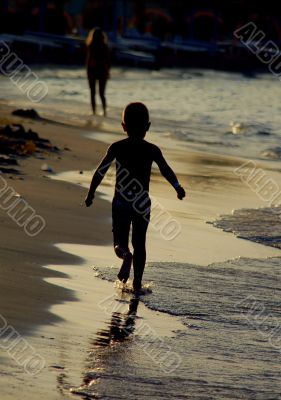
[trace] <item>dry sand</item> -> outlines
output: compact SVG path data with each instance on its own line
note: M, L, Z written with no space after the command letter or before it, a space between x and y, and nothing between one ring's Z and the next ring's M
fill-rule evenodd
M97 165L111 138L105 132L102 143L100 133L94 141L86 136L86 128L70 126L64 120L58 123L26 120L10 116L11 108L1 105L2 116L31 128L60 148L70 148L57 154L46 154L44 160L33 157L20 161L23 180L16 177L5 176L9 185L15 189L46 221L46 227L37 237L31 238L1 209L1 223L0 300L2 317L24 337L46 361L46 367L36 376L29 376L5 351L1 350L2 371L0 375L1 385L1 400L12 399L57 399L68 398L70 384L80 385L85 367L85 360L89 347L89 338L105 326L113 309L104 310L98 304L110 295L120 296L112 284L96 278L92 269L94 264L119 265L112 252L110 220L111 206L107 199L114 189L103 184L91 210L82 205L87 190L73 183L81 181L80 169L84 171L85 181L90 180L86 172ZM151 228L148 235L148 261L180 261L204 265L241 256L264 257L279 255L279 251L243 240L215 228L205 222L215 219L218 214L228 213L237 208L263 206L262 201L233 174L233 168L242 164L242 160L215 156L193 151L181 150L180 146L169 147L163 142L165 155L177 172L183 185L187 188L188 198L182 202L177 201L173 190L163 180L157 171L153 173L151 192L169 213L181 222L182 232L175 240L165 241L158 231ZM156 313L140 306L138 313L163 337L171 335L173 330L182 329L181 323L175 318ZM41 166L46 161L58 173L74 171L69 177L58 175L73 182L49 179L46 172L41 171Z

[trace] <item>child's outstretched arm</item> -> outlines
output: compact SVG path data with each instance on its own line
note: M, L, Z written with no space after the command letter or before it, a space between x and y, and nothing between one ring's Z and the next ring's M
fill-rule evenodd
M108 149L106 154L100 163L95 172L93 176L88 194L85 200L85 203L88 208L93 203L95 192L97 188L101 182L115 157L114 152L112 148L112 146L111 145Z
M165 159L160 149L158 148L157 147L156 155L154 160L157 164L161 173L169 183L173 186L177 193L177 197L181 200L186 196L185 191L178 181L176 174L174 172L168 164Z

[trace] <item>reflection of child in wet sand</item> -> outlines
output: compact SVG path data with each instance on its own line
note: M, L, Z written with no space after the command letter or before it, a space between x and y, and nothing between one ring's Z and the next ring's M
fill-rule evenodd
M97 332L97 338L94 343L95 345L102 346L107 346L115 342L121 342L127 339L134 332L138 306L140 299L138 296L133 296L130 300L128 313L124 313L113 311L110 322L108 323L109 329Z
M99 88L99 94L101 99L103 110L104 116L106 116L106 99L105 94L106 84L109 77L110 62L109 61L109 49L107 43L107 39L105 33L99 28L94 28L89 34L86 41L87 49L87 73L91 94L91 100L92 108L94 115L96 112L96 103L95 99L96 91L96 83L98 80Z
M106 154L94 174L88 194L85 200L87 208L92 204L95 192L112 162L116 159L116 178L115 193L112 205L113 233L115 254L124 261L117 277L124 283L128 280L132 261L133 261L134 274L133 287L135 292L140 292L142 279L146 258L146 252L145 245L147 228L149 223L150 210L149 186L152 162L156 162L162 174L175 189L178 197L181 201L185 196L185 191L180 185L176 176L165 160L160 149L155 145L143 140L150 126L149 113L145 105L141 103L130 103L123 112L122 119L122 127L129 137L112 144L108 149ZM132 224L132 236L133 256L129 249L129 233Z

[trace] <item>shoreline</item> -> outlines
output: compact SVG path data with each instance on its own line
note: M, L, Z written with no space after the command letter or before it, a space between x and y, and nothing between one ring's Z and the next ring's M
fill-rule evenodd
M248 189L235 180L230 171L233 166L239 165L240 159L228 156L224 157L191 150L187 153L188 167L177 146L168 153L169 162L177 171L181 171L178 175L183 179L188 191L187 203L177 201L172 190L153 172L152 179L153 191L161 203L173 215L181 217L184 213L188 213L188 220L184 219L184 229L183 240L172 244L178 249L184 249L177 254L179 261L186 261L186 251L195 247L203 240L199 237L207 232L207 237L215 236L209 247L209 251L201 256L191 251L188 257L188 261L202 265L209 265L216 261L221 261L241 256L252 256L257 253L261 257L273 256L278 255L277 251L237 238L205 223L214 217L218 210L222 215L233 209L243 208L249 200L257 207L262 205L253 193L247 193ZM64 226L63 235L72 243L103 245L112 243L110 224L111 206L108 201L110 192L102 185L94 205L90 210L80 206L84 199L84 194L71 175L68 181L45 178L45 173L40 170L40 165L46 161L33 157L21 161L21 168L24 173L23 177L27 180L30 190L26 191L26 180L8 180L27 201L32 198L31 204L46 217L54 231L44 237L44 248L33 255L33 264L42 265L69 262L70 257L54 248L50 251L50 246L61 242L61 234L57 228L57 224ZM107 147L111 135L104 132L105 143L100 141L101 136L98 132L98 141L86 137L84 131L76 127L56 125L55 121L50 125L44 121L36 121L18 117L13 117L8 113L14 108L7 106L5 112L7 118L38 131L42 137L46 137L61 148L70 147L70 151L63 150L60 155L49 154L46 159L54 169L55 174L58 170L63 173L72 170L76 165L76 171L87 171L90 165L97 164ZM171 246L165 246L165 241L161 243L156 232L149 232L148 249L149 258L153 261L164 261L174 260L171 254ZM14 236L14 242L22 244L23 253L31 247L31 243L17 227L5 214L6 221L2 225L2 229L10 229ZM229 194L223 195L219 187L222 182L226 183L229 179L234 188L240 185L243 190L229 201ZM53 193L51 197L57 205L58 210L64 212L61 221L59 214L54 218L49 207L50 203L46 198L50 189ZM201 197L205 190L212 191L213 200L220 200L216 206L209 204ZM212 247L221 240L225 240L227 244L221 255ZM9 247L3 239L3 247L7 249L7 256L2 250L2 259L6 264L10 255ZM81 226L78 237L71 229L72 225L70 217L76 218L72 226ZM89 218L99 226L99 232L94 233L89 222ZM222 173L217 170L221 165L227 172ZM194 194L190 197L188 187L193 188ZM73 258L72 259L75 265L82 260ZM71 210L66 207L72 207L76 214L71 216ZM67 192L66 206L62 198ZM44 193L44 203L42 203L40 193ZM185 237L191 241L190 245L185 243ZM208 175L214 176L208 183ZM157 249L151 246L151 242L156 244ZM57 134L57 130L61 130L63 135ZM201 206L200 212L197 205L198 201ZM37 269L36 274L43 275ZM204 214L200 215L204 206ZM191 237L191 231L196 232ZM32 256L31 250L27 256ZM11 240L8 234L7 241ZM34 268L29 266L33 273ZM3 295L2 304L5 304ZM181 208L176 211L177 206Z
M111 205L107 199L112 187L101 186L93 207L89 209L80 206L87 192L76 184L72 175L68 182L46 178L46 172L41 170L41 164L47 162L58 173L77 171L78 178L84 177L90 166L98 163L107 146L104 142L87 138L83 128L54 122L37 121L11 116L10 112L14 107L7 106L3 112L7 118L31 128L60 148L70 148L58 154L45 155L45 159L32 157L19 161L23 179L5 177L8 182L47 222L46 228L35 238L28 237L5 213L1 213L0 231L2 232L0 282L1 315L21 334L25 336L47 361L46 374L36 376L36 391L20 368L7 361L7 371L19 381L28 381L28 388L21 399L36 399L39 393L53 400L70 394L57 391L57 383L64 378L60 369L51 366L63 367L64 375L71 374L75 382L81 378L83 359L86 355L88 337L105 325L105 314L97 307L100 296L116 294L112 284L96 278L86 265L92 261L119 264L119 260L115 258L111 243ZM247 204L258 207L262 203L233 173L233 166L240 165L241 159L185 150L183 155L180 149L165 150L169 163L178 170L184 186L191 187L186 202L179 202L171 188L153 170L151 194L156 196L166 210L182 222L182 235L169 244L161 239L159 231L150 229L148 236L148 261L173 261L186 262L209 266L215 261L223 261L244 255L264 258L280 255L279 251L244 240L206 224L207 218L213 218L218 212L225 213L234 208L241 208ZM167 336L175 326L180 329L175 317L165 316L142 305L140 316L151 324L157 315L156 327L160 335ZM8 387L12 379L7 375L7 396L4 400L12 398L18 390ZM85 256L86 251L96 251L92 257ZM62 389L69 386L63 381ZM103 139L107 141L107 132ZM58 247L57 243L65 243ZM85 324L79 325L84 319Z

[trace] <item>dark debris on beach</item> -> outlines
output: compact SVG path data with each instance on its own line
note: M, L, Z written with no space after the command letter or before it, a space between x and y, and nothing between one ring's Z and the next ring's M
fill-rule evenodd
M36 110L32 109L17 109L12 112L12 115L18 116L31 119L41 119L41 118Z
M59 151L58 147L52 145L48 139L41 138L38 133L31 129L27 129L21 124L10 124L6 125L0 125L0 173L6 173L19 174L19 170L13 167L18 166L18 158L27 157L37 153L50 152L57 152Z

